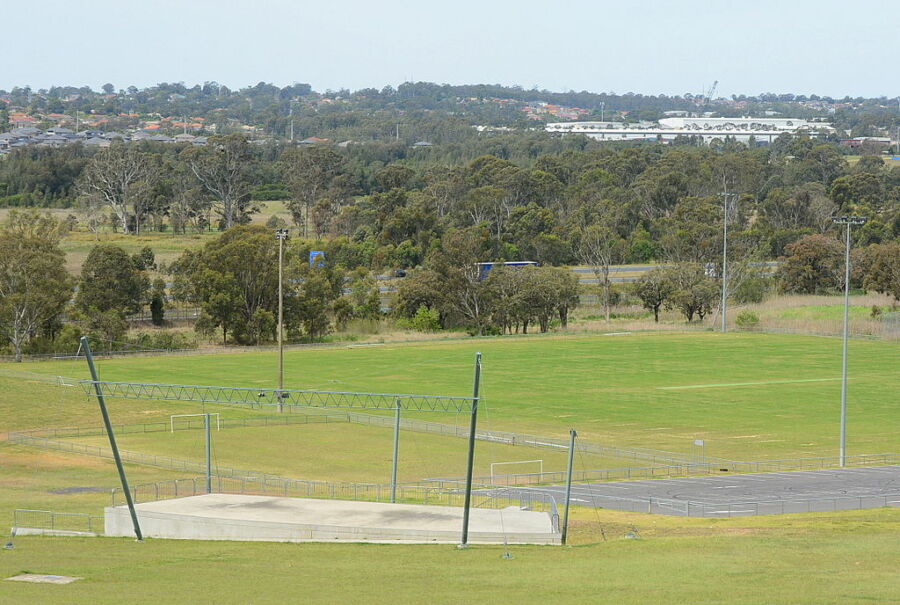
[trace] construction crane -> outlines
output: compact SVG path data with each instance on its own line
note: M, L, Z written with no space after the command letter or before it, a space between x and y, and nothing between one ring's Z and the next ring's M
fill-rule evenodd
M718 80L715 80L708 90L706 92L704 96L704 106L708 106L716 91L718 83Z

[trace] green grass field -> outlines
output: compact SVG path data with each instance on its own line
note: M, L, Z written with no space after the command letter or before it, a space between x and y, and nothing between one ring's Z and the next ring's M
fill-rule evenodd
M470 603L490 600L503 603L828 603L899 602L896 575L900 546L900 509L725 519L685 519L614 511L575 509L570 548L513 547L513 560L501 559L502 547L402 546L335 544L275 544L106 539L17 538L14 550L0 550L0 579L23 572L75 575L86 579L67 586L33 585L0 581L0 603L224 602L229 603ZM744 459L835 455L839 407L840 339L757 334L675 333L479 339L365 347L288 350L285 361L288 387L468 395L475 350L484 356L482 427L560 436L573 426L587 442L689 452L693 438L707 439L707 455ZM213 434L218 463L298 477L385 481L390 468L390 429L339 424L224 430ZM0 515L22 507L99 514L117 480L111 461L23 447L0 441ZM849 453L900 451L900 344L856 339L850 345ZM88 377L83 360L0 365L0 431L57 426L99 426L96 404L76 387L57 387L45 381L54 376ZM256 352L98 360L103 379L243 386L274 386L276 353ZM401 442L401 478L407 481L462 467L463 439L404 432ZM121 436L122 447L202 460L201 431ZM196 404L111 399L114 423L167 422L170 414L201 411ZM562 466L554 452L478 443L477 462L482 472L493 459L546 458L545 466ZM183 476L170 471L126 465L134 484ZM205 406L232 417L258 416L258 410ZM417 417L453 424L467 421L464 416L419 413ZM642 540L623 539L632 528L638 528ZM575 459L580 468L605 461Z
M0 581L0 602L22 605L71 605L191 603L280 604L284 603L421 604L515 603L519 604L570 603L637 604L656 603L798 604L837 605L898 602L896 563L900 556L900 509L724 520L659 518L651 527L645 516L605 512L600 520L576 515L572 535L585 525L603 525L610 540L566 548L521 546L508 549L513 559L502 559L503 547L477 547L462 551L448 545L407 546L360 544L283 544L185 541L65 538L18 538L15 551L0 551L0 578L26 572L79 576L85 579L66 586L38 585ZM621 538L636 522L643 538L638 541Z
M589 442L689 452L694 439L705 439L709 456L746 460L768 458L836 455L840 396L840 339L786 335L696 333L595 336L504 338L361 347L289 350L285 356L286 384L298 388L467 395L470 391L474 351L484 352L482 428L562 436L573 426ZM850 342L849 453L900 452L900 404L896 395L900 390L900 346L891 342L856 340ZM276 363L275 352L101 360L101 374L107 380L241 386L273 386ZM30 365L30 371L86 378L84 362L65 361ZM162 402L118 402L119 409L153 409L164 415L186 407ZM445 422L460 422L457 418L437 413L427 418Z
M264 470L268 473L297 478L331 481L390 483L393 433L390 428L335 423L331 424L305 424L277 427L256 427L222 430L212 432L214 464L249 470ZM402 482L415 482L425 478L452 478L465 476L467 447L465 440L453 437L401 431L398 479ZM204 436L201 430L124 434L117 440L122 449L199 461L204 459ZM564 451L530 449L480 441L474 473L478 476L489 476L492 462L542 460L544 471L565 471L567 455ZM634 465L634 461L586 455L579 462L591 468L617 468ZM497 472L538 472L540 465L532 463L497 468ZM108 444L104 436L72 440L76 442L104 446Z

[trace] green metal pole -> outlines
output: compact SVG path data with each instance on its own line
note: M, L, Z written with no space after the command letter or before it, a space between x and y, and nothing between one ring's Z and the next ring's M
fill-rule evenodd
M568 457L567 478L564 517L561 532L561 544L564 545L567 543L567 535L569 512L573 472L573 466L575 446L575 441L577 434L575 429L570 429L569 455Z
M283 342L283 248L284 238L279 229L278 244L279 242L278 275L278 348L279 352L278 367L278 411L283 412L284 408L282 392L284 385Z
M109 440L132 521L134 530L137 540L142 541L143 539L132 496L116 441L113 429L110 421L97 371L95 367L88 339L85 335L81 340L94 385L96 395Z
M205 442L206 464L206 493L208 494L212 493L212 475L211 452L211 413L205 413Z
M479 397L480 378L481 368L481 352L476 353L476 354L470 428L468 452L467 469L461 546L467 546L469 529L469 522L473 474L475 444L477 421L477 413Z
M395 422L393 444L392 473L391 484L391 503L396 503L396 498L398 467L399 442L401 403L399 397L396 401Z
M847 404L848 357L849 315L849 291L850 269L851 223L847 221L846 228L845 264L844 305L842 351L842 373L841 394L840 427L839 463L842 468L846 466L846 440Z

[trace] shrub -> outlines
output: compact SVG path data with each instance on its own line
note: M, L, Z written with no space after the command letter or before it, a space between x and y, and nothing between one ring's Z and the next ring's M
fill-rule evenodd
M762 277L750 277L740 283L736 289L733 296L735 302L741 304L762 303L766 298L770 291L770 279Z
M414 330L424 332L434 332L440 330L440 317L437 310L424 304L419 306L415 314L411 319L411 324Z
M736 318L735 322L738 328L749 330L757 328L760 322L758 315L751 311L741 311Z

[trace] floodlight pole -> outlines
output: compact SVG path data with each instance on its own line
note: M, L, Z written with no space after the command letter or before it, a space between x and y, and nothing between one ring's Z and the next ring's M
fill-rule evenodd
M391 503L396 503L396 497L398 468L399 440L401 405L401 401L398 397L396 401L395 420L393 442L392 472L391 485Z
M567 478L563 524L561 530L561 545L566 545L567 541L567 536L569 512L570 503L573 472L573 468L575 445L575 440L577 436L575 429L570 429L569 456L568 455Z
M212 493L212 476L211 453L211 413L204 413L205 425L205 444L206 466L206 493L208 494Z
M851 225L864 225L867 221L867 217L851 216L832 217L833 223L837 225L846 225L845 260L844 307L843 339L842 348L842 375L840 429L840 444L839 449L840 467L846 467L846 426L847 404L848 368L849 306L850 257L851 237Z
M722 270L721 313L721 330L723 333L727 332L727 270L728 232L728 220L729 198L736 195L727 192L727 185L724 192L720 194L724 199L723 228L723 251Z
M278 241L278 322L277 335L279 355L278 370L278 408L279 412L284 412L284 406L281 392L284 387L283 343L283 244L289 233L289 229L276 229L276 238Z
M97 371L95 367L88 337L82 336L81 342L93 381L96 395L113 454L119 476L132 521L135 534L138 541L142 541L143 539L132 496L116 441L113 429L110 421Z
M463 547L467 546L468 540L469 526L474 460L474 454L476 437L477 415L479 396L481 365L481 353L477 352L475 358L474 379L468 451L465 495L464 500L463 523L461 542L460 546Z

